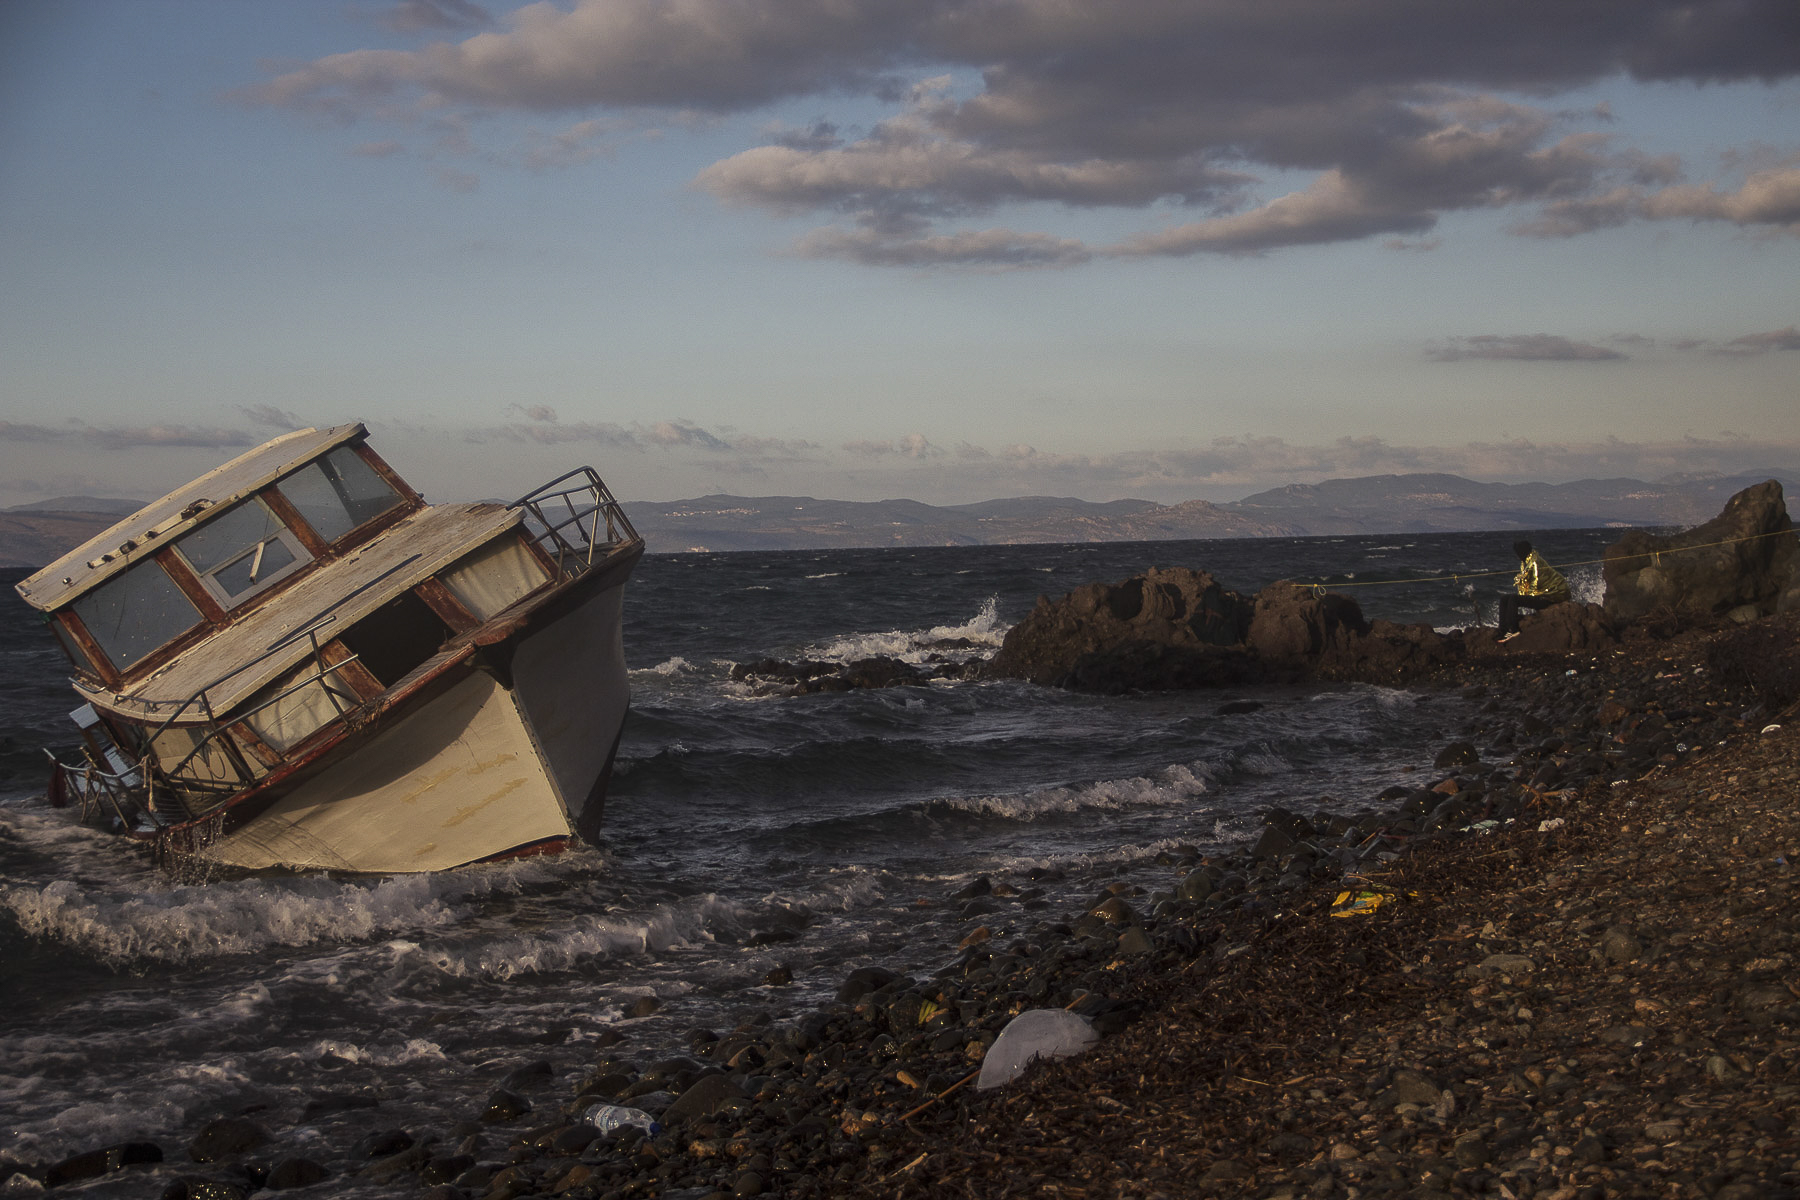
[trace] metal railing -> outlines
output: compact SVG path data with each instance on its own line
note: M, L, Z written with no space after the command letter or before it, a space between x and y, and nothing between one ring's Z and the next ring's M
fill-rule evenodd
M337 663L325 663L317 633L336 618L329 617L278 642L263 654L204 686L187 699L146 739L141 767L149 789L161 778L190 818L202 815L260 777L229 733L235 726L257 735L247 720L317 683L340 719L362 701L355 691L331 678L360 658L354 654ZM315 669L256 705L223 722L216 718L208 694L215 687L281 651L302 635L310 640ZM155 744L181 717L197 706L204 715L204 733L181 759L168 767L158 765ZM209 767L214 760L206 752L216 745L230 771L229 777L201 773L194 765L204 754Z
M555 562L559 575L566 578L583 573L596 562L596 551L607 551L626 542L640 539L615 498L591 466L583 466L553 479L507 506L526 509L525 527L542 550Z

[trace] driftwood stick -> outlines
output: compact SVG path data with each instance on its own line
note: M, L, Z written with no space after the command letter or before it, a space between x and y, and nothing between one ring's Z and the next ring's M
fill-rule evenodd
M915 1108L901 1115L897 1120L905 1121L910 1119L965 1085L976 1078L980 1072L978 1068Z

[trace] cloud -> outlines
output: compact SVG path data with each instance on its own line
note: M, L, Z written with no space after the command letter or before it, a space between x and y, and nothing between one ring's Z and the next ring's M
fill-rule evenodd
M62 427L0 421L0 442L69 442L107 449L191 447L219 449L255 446L267 439L248 431L175 424L160 424L132 427L91 425L79 420L72 420Z
M598 106L740 111L786 97L869 88L885 77L889 64L918 57L911 47L936 6L928 0L700 0L675 5L662 0L580 0L566 11L548 3L530 3L505 18L503 32L482 32L459 42L439 42L415 51L361 50L327 56L246 91L245 97L262 103L356 114L404 90L493 110L572 111Z
M1800 351L1800 326L1790 325L1784 329L1742 336L1732 340L1723 347L1725 352L1737 354L1759 354L1774 351Z
M635 452L698 451L711 459L728 460L761 465L811 458L820 448L810 441L716 432L684 419L625 425L608 422L566 422L548 405L512 406L508 409L525 420L462 431L465 441L480 443L499 441L525 442L539 445L594 444L611 450ZM714 465L729 466L729 461Z
M1721 221L1782 234L1800 232L1800 166L1726 163L1727 178L1685 184L1679 162L1622 145L1606 106L1540 107L1501 96L1551 97L1618 77L1686 83L1776 81L1800 75L1800 9L1790 0L1597 0L1577 6L1446 4L1438 0L1269 0L1265 3L1166 4L1163 0L591 0L529 4L464 37L486 11L458 0L421 0L393 11L413 28L447 35L414 50L361 49L319 58L240 93L249 102L397 123L438 139L435 151L542 169L605 154L618 132L644 120L753 111L780 102L876 101L899 111L856 135L827 113L803 128L784 127L699 171L694 185L723 202L827 219L793 251L876 266L1070 266L1109 256L1241 255L1373 237L1415 246L1450 213L1491 208L1515 211L1520 234L1569 237L1632 221ZM967 226L1001 206L1033 206L1032 212L1108 207L1151 214L1150 227L1098 249L1049 230ZM548 135L490 119L502 114L566 114L572 123ZM474 131L523 140L502 150L477 148Z
M485 28L493 25L493 19L485 9L469 0L401 0L379 19L383 27L398 33L414 33L432 31L456 31Z
M867 265L923 267L947 266L996 269L1069 266L1087 261L1093 254L1080 240L996 229L918 236L891 233L879 228L856 230L828 228L811 231L796 241L792 252L799 257L843 259Z
M1638 220L1718 221L1767 232L1800 235L1800 164L1752 172L1736 189L1714 183L1674 185L1657 189L1624 184L1595 196L1557 201L1546 206L1538 218L1521 224L1516 231L1535 236L1569 237Z
M401 154L404 148L400 142L390 139L362 143L353 148L351 153L359 157L380 158L392 157Z
M855 441L843 444L842 449L853 455L870 458L899 457L917 460L943 457L947 452L932 443L922 434L914 433L892 441Z
M1588 343L1573 341L1562 336L1539 333L1526 335L1475 335L1448 339L1445 344L1428 351L1427 357L1435 361L1446 362L1480 359L1539 361L1597 361L1620 360L1628 357L1621 352Z
M274 405L238 405L239 411L254 424L266 426L283 431L290 431L306 427L307 422L300 418L275 406Z
M480 177L474 174L440 166L433 168L432 173L434 179L440 186L449 191L460 194L471 194L479 189Z

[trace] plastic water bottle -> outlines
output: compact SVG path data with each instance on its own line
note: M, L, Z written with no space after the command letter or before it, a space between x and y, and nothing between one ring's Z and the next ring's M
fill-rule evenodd
M634 1126L653 1136L661 1131L661 1125L648 1113L636 1108L607 1104L596 1104L585 1111L583 1119L604 1134L626 1126Z

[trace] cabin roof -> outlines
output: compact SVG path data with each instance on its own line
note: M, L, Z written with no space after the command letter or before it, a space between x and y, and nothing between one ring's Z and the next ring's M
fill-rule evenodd
M312 428L284 434L210 471L105 530L17 585L17 592L35 609L57 611L134 563L151 556L194 525L344 443L366 436L368 430L359 422L324 429Z
M137 721L158 723L172 716L180 705L205 688L214 713L226 714L268 682L312 654L311 640L303 632L317 626L321 644L343 633L364 616L522 520L523 511L490 502L440 505L420 510L341 559L329 562L242 618L220 628L141 681L133 682L121 693L77 679L75 688L89 701ZM183 722L199 721L204 712L197 707L182 716Z

